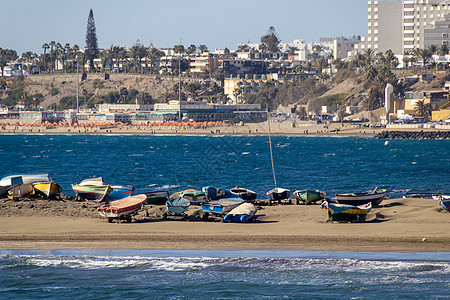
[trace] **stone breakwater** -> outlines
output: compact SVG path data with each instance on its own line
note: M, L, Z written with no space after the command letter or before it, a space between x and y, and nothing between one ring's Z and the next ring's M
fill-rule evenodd
M450 139L450 131L383 131L374 136L374 137L380 139Z

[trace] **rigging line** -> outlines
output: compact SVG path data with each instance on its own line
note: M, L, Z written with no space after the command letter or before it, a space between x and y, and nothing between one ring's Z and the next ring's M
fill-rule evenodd
M276 178L274 167L273 152L272 147L271 134L270 127L269 114L267 109L267 118L268 128L269 144L270 154L272 170L275 186L276 187L277 187L277 183Z

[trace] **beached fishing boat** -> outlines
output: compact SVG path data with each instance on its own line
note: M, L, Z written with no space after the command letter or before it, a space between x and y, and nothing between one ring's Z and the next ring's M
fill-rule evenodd
M21 177L22 179L22 183L25 184L31 184L37 182L47 182L52 181L52 180L49 174L20 174L16 175L11 175L4 177L0 180L0 186L11 186L11 179L17 177Z
M215 200L207 202L201 204L202 210L204 211L203 218L205 220L207 220L209 216L209 213L222 216L226 214L236 207L243 203L244 201L243 199L237 198L222 198L224 199Z
M54 198L60 195L62 189L60 185L53 181L49 181L51 182L38 182L33 184L33 187L36 194L41 196L44 198L49 199Z
M0 186L0 197L2 197L6 195L7 193L8 188L9 190L9 186Z
M364 222L366 218L372 207L371 201L366 204L357 206L344 204L332 203L325 201L319 206L327 210L328 214L329 221L334 221L357 222Z
M115 185L111 185L112 190L106 199L109 201L112 201L122 199L133 195L135 188L132 186L125 186Z
M230 191L231 193L247 202L253 202L256 200L257 194L257 193L251 190L243 188L237 187L230 189Z
M301 201L302 202L306 204L317 203L315 202L319 201L325 200L326 193L322 191L316 190L311 190L307 189L305 190L295 190L293 194L296 199L298 205Z
M224 216L223 220L226 222L249 222L254 220L256 215L257 209L252 203L243 203L233 209Z
M75 192L78 198L84 200L95 201L100 202L106 199L107 196L111 193L112 189L110 186L105 183L101 177L96 178L92 178L83 180L80 184L72 184L72 188Z
M127 220L126 221L131 223L131 217L135 214L140 210L147 198L147 196L143 194L131 196L118 200L108 203L96 209L102 217L108 218L108 222L112 222L115 219Z
M186 209L187 211L190 205L190 201L187 199L183 197L177 196L179 197L172 198L168 200L167 200L166 204L167 210L168 208L169 213L176 215L180 215L185 213ZM167 215L163 216L166 217L166 216Z
M385 189L381 189L377 190L376 187L373 191L369 191L358 193L346 193L336 194L336 202L343 204L347 204L356 206L364 204L370 202L374 205L379 205L385 197L386 191Z
M166 190L162 190L158 191L154 191L148 192L143 193L147 196L146 204L153 205L164 205L167 201L169 198L169 192Z
M441 207L450 212L450 195L440 195L439 199Z
M290 193L290 191L291 190L287 189L277 187L270 190L266 193L269 199L269 204L271 204L271 202L285 200L285 199L289 199Z
M206 195L209 200L217 200L225 198L232 198L236 196L229 191L222 189L214 187L208 186L205 187L203 187L202 190Z
M208 201L207 194L203 191L201 191L193 189L187 189L189 190L185 190L178 193L179 196L184 198L190 201L190 205L200 205L203 203Z
M33 188L33 184L27 183L25 184L16 184L10 187L7 192L8 198L13 199L18 198L22 198L30 195L34 191Z

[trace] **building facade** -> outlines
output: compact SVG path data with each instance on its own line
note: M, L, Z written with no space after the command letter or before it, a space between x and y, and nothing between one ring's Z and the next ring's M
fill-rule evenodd
M427 48L431 45L439 46L443 44L449 45L450 39L450 0L405 0L403 1L368 1L368 32L367 36L361 39L361 43L355 46L355 50L360 52L370 48L378 52L384 52L390 49L397 55L417 49L422 49Z

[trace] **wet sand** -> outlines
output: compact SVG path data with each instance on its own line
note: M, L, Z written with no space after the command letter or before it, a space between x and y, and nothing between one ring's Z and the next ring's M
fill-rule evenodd
M190 249L299 250L334 251L443 252L450 252L450 214L442 209L436 200L428 199L385 199L380 207L374 207L369 214L366 223L347 223L327 222L327 213L317 205L291 205L261 206L257 222L244 224L232 223L223 223L213 220L205 222L200 219L201 209L197 207L190 207L188 221L173 218L163 221L164 206L149 206L135 217L131 223L109 223L98 215L93 204L81 202L65 201L28 200L24 201L0 200L0 249Z

